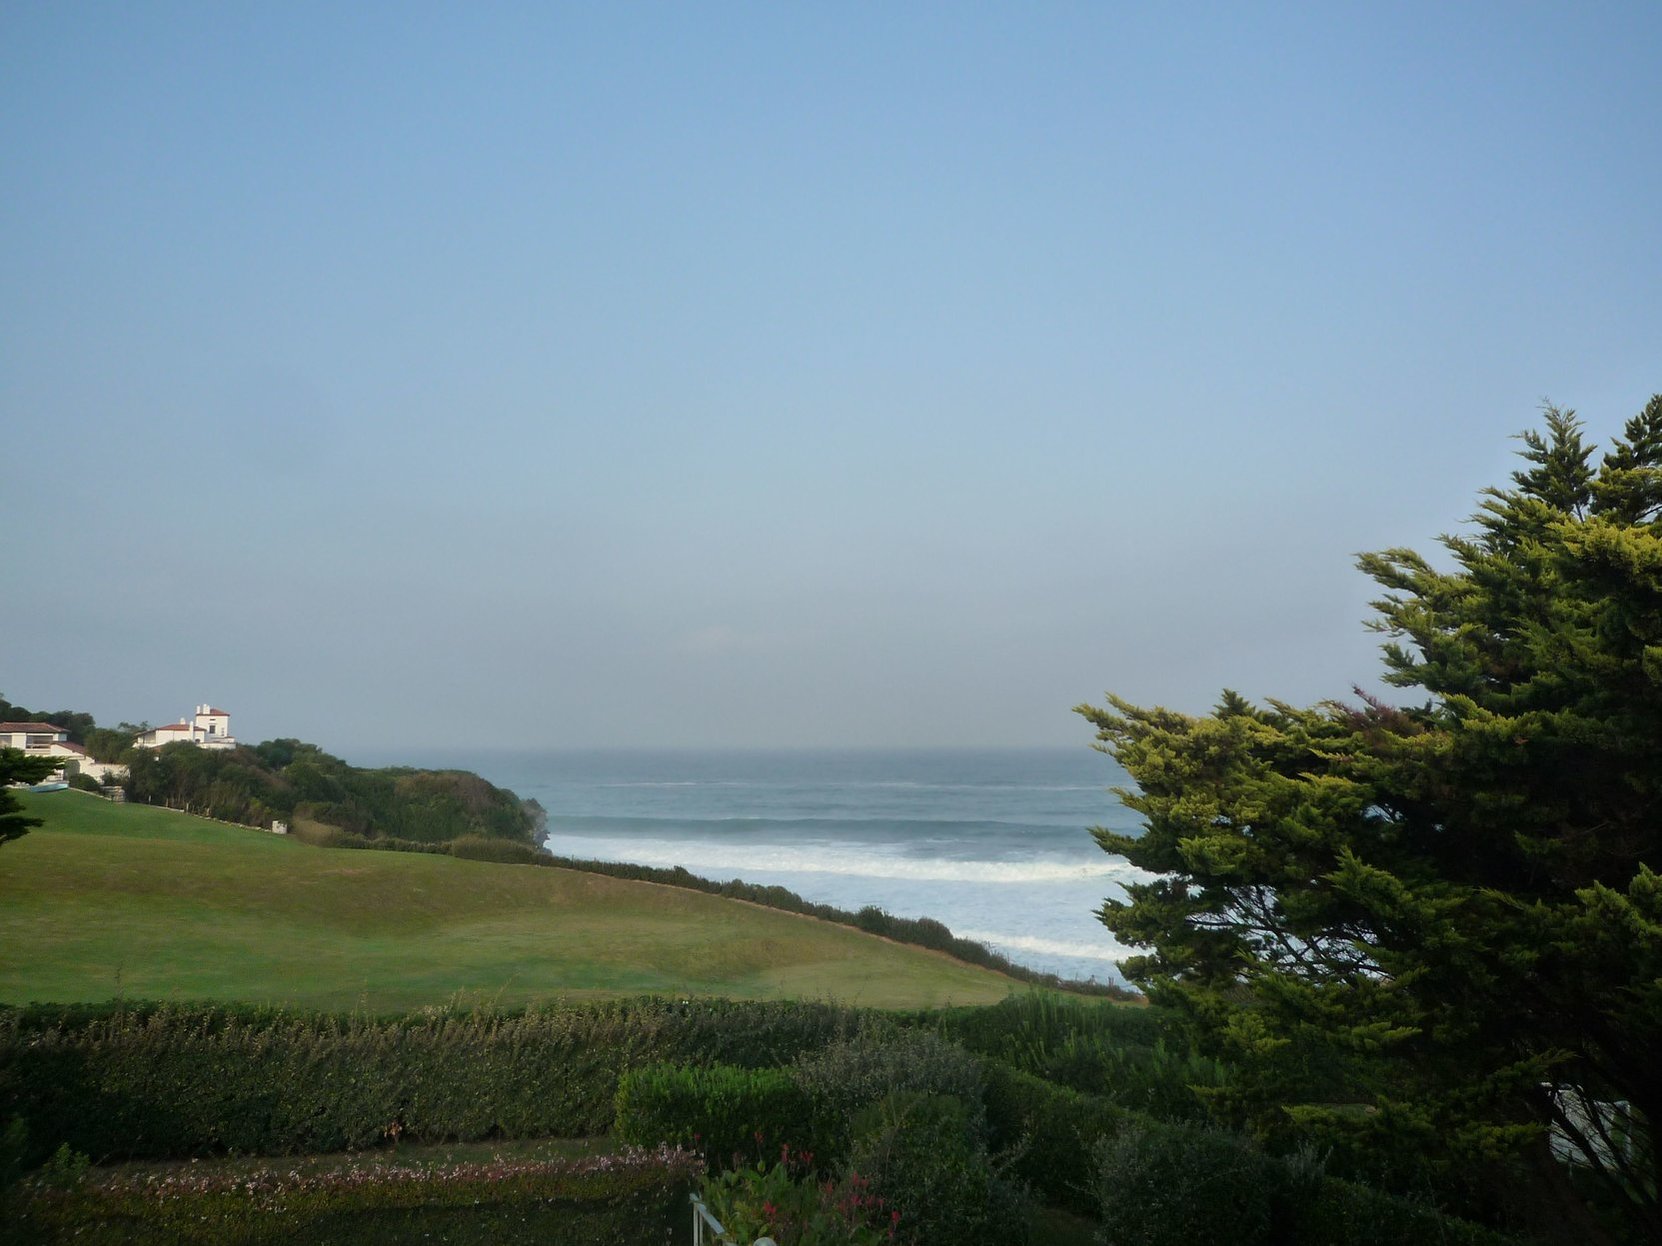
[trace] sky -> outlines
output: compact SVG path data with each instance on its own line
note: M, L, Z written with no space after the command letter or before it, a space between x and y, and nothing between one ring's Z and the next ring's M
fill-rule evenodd
M1575 408L1602 442L1662 387L1662 7L1651 3L1476 4L23 4L3 0L0 20L0 695L33 708L164 723L207 701L229 710L239 739L299 736L342 754L482 743L518 747L1079 746L1092 734L1070 707L1105 694L1202 713L1225 687L1302 704L1374 686L1380 668L1359 551L1435 545L1507 474L1544 401Z

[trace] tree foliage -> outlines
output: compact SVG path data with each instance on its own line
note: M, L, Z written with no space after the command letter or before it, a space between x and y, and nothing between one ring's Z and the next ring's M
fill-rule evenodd
M264 825L275 819L303 819L367 837L438 843L469 836L494 837L532 846L541 841L537 813L509 792L468 771L399 768L365 769L352 766L312 744L291 738L217 751L179 742L154 750L135 749L129 761L129 798L250 825Z
M42 781L61 764L59 759L46 757L31 757L21 750L3 747L0 751L0 845L25 835L30 828L41 824L41 819L27 816L23 813L21 804L9 789L12 784L31 784Z
M96 761L111 763L124 763L131 752L135 736L149 726L123 723L114 728L98 727L92 715L86 712L66 710L36 711L9 701L0 695L0 721L47 722L64 729L70 742L84 746Z
M1147 824L1140 837L1096 831L1100 844L1153 874L1100 912L1120 940L1148 949L1125 969L1160 999L1178 1005L1210 1047L1240 1063L1244 1076L1219 1106L1271 1135L1317 1137L1371 1176L1407 1183L1493 1173L1528 1156L1540 1188L1564 1190L1580 1235L1598 1232L1567 1194L1602 1182L1593 1200L1638 1240L1662 1240L1652 1125L1662 1110L1662 744L1662 396L1656 396L1595 466L1575 414L1547 407L1543 430L1527 432L1510 486L1485 490L1468 534L1444 537L1442 567L1406 548L1364 555L1359 565L1382 589L1372 626L1383 635L1386 684L1424 692L1424 703L1399 708L1358 692L1359 704L1254 705L1227 691L1212 715L1194 717L1110 698L1105 708L1079 707L1138 786L1118 794ZM1552 1129L1579 1157L1573 1174L1548 1157Z

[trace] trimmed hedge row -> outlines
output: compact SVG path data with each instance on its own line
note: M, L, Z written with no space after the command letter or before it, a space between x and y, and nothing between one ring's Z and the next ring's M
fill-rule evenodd
M615 1132L622 1141L641 1146L669 1143L705 1154L718 1164L739 1164L757 1156L761 1149L787 1144L813 1151L817 1129L812 1101L788 1070L780 1068L747 1070L727 1065L700 1067L662 1064L627 1072L620 1080L616 1098Z
M749 1068L661 1064L631 1071L620 1078L614 1129L623 1140L639 1146L667 1142L702 1150L717 1164L739 1157L769 1159L781 1145L818 1156L822 1167L847 1156L857 1115L875 1103L905 1095L948 1096L967 1107L978 1138L984 1134L981 1065L963 1049L928 1031L904 1030L870 1020L856 1032L800 1056L790 1068Z
M108 1182L67 1191L36 1187L20 1205L13 1229L18 1240L135 1243L287 1244L295 1241L392 1244L424 1239L463 1243L591 1243L596 1246L667 1239L683 1220L686 1197L703 1165L692 1153L660 1148L572 1160L457 1164L444 1167L359 1167L308 1175L272 1170L207 1177L186 1173L158 1180Z
M21 1117L27 1122L32 1164L64 1143L101 1161L210 1155L315 1153L366 1147L397 1136L413 1141L474 1140L489 1137L586 1136L605 1132L612 1123L619 1074L662 1061L756 1067L781 1066L855 1028L854 1010L814 1003L677 1002L648 999L497 1013L439 1010L398 1020L305 1014L266 1009L179 1005L104 1008L46 1007L0 1011L0 1121Z

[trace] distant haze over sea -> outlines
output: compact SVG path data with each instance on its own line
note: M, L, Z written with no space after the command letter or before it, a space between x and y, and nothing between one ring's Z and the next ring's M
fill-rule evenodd
M810 900L853 910L871 904L902 917L931 917L1027 966L1072 977L1120 980L1113 962L1126 954L1094 916L1094 909L1138 873L1121 859L1101 852L1087 832L1093 824L1132 830L1138 821L1105 790L1128 779L1105 755L1079 747L1065 750L538 751L423 751L397 756L353 756L355 764L403 764L466 768L547 808L550 849L558 855L684 868L704 877L786 887Z

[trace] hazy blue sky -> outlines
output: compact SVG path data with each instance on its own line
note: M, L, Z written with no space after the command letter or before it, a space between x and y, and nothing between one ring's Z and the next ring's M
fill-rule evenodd
M1341 694L1378 671L1356 551L1431 541L1467 517L1545 398L1577 408L1602 440L1662 385L1662 4L800 5L0 4L0 427L4 427L0 693L25 704L162 722L206 699L230 710L240 738L300 735L342 752L463 740L545 745L1064 744L1090 739L1069 707L1103 693L1202 711L1223 686L1303 702Z

